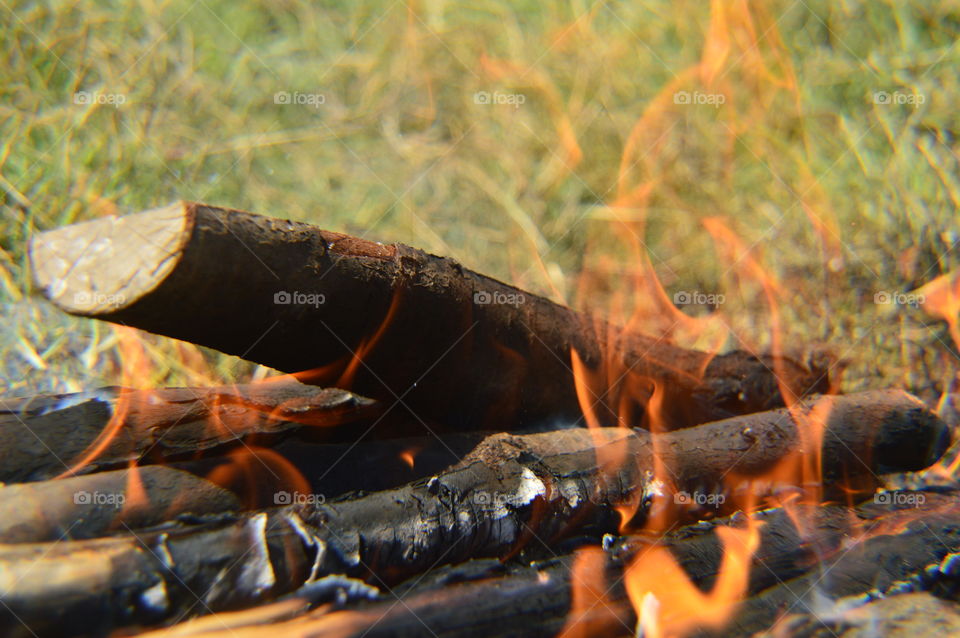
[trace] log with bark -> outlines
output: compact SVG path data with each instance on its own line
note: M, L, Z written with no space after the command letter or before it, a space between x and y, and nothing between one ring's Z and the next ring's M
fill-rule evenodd
M652 507L673 508L678 519L702 514L702 503L674 497L682 493L722 494L716 513L743 501L744 496L730 490L749 490L756 499L781 486L750 482L751 478L762 479L773 469L800 453L819 460L825 495L848 495L876 488L880 472L922 469L935 461L947 449L949 429L916 399L900 391L875 391L846 396L813 398L794 408L738 417L660 435L625 429L576 429L528 435L499 434L488 438L456 466L424 482L324 505L304 515L326 544L324 571L363 576L370 574L385 583L431 568L441 557L445 563L515 553L522 549L550 554L553 543L573 533L602 534L618 528L624 506L632 507L633 524L642 524ZM822 442L816 450L801 437L803 417L814 412L824 416ZM624 460L616 467L607 464L614 457ZM663 469L655 474L655 458Z
M594 547L528 565L481 560L436 569L430 577L413 579L368 602L360 601L339 612L327 606L291 617L283 617L298 595L272 609L268 607L259 614L225 614L220 620L227 628L203 619L146 635L150 638L251 638L267 633L303 636L443 638L581 637L636 634L637 618L623 582L624 559L634 560L639 538L625 538L612 543L617 549L612 557ZM785 583L763 590L758 581L751 581L748 598L726 628L714 633L742 636L771 627L782 610L767 604L769 598L796 605L797 599L812 598L811 587L819 578L844 583L841 587L826 583L820 591L831 596L851 591L861 595L904 578L918 579L960 562L952 558L960 548L960 502L957 494L928 494L919 508L904 501L867 505L851 510L845 507L807 508L804 532L795 527L796 515L779 509L764 513L764 520L775 529L763 530L758 554L776 559L768 567L775 570L783 565L776 557L777 548L788 549L796 557L811 554L810 544L831 555L826 565L794 563L783 575ZM707 590L719 564L720 543L715 532L722 526L743 526L742 515L713 523L705 530L682 530L659 541L686 567L693 567L690 577L700 588ZM787 600L778 597L792 585L796 596ZM806 572L799 579L788 579L796 568ZM847 521L844 538L837 538L844 517ZM795 540L784 544L776 538L782 534ZM831 580L829 566L841 571ZM708 565L699 565L696 559L707 556Z
M927 592L913 592L879 599L850 609L849 601L842 599L824 610L818 610L817 614L796 614L783 619L768 632L760 633L754 638L822 638L826 636L837 638L914 638L918 636L960 636L960 604L936 596Z
M145 467L103 472L61 480L0 486L0 543L18 543L97 538L112 533L154 526L182 517L239 511L240 503L234 494L189 473L162 466Z
M337 389L326 389L299 383L295 379L281 377L257 383L205 388L170 388L154 390L134 390L112 387L81 393L0 400L0 482L23 482L84 473L120 466L150 455L163 458L204 450L253 435L278 434L304 425L327 428L375 416L380 407L371 400Z
M0 545L0 634L7 637L104 636L120 627L158 623L168 619L240 608L289 591L308 579L316 552L303 541L308 540L294 519L278 514L257 513L234 520L187 526L174 525L160 531L143 532L120 537L52 543Z
M73 627L76 614L97 613L106 627L145 623L254 603L291 591L311 577L342 575L388 586L440 564L485 557L548 556L562 539L577 535L597 539L620 526L619 507L632 502L640 519L648 513L652 496L668 489L689 490L722 484L722 475L737 467L740 478L761 475L795 451L800 440L796 417L784 410L731 419L661 435L625 429L575 429L528 435L497 434L485 440L459 464L429 479L384 492L357 494L329 503L314 502L241 516L235 521L167 530L137 537L43 545L0 546L6 617L0 609L0 628L15 632L19 619L54 636L56 627ZM914 399L898 391L823 398L831 403L821 450L816 451L825 469L823 481L847 485L858 475L872 476L879 468L918 469L931 463L943 451L945 426ZM654 446L670 477L663 479L653 475ZM615 452L625 460L621 467L608 468L600 461ZM211 592L200 604L188 592ZM815 410L813 399L804 409Z
M826 369L809 369L791 358L735 352L718 355L690 350L619 328L466 269L454 261L398 244L386 245L298 223L194 203L183 203L121 218L105 218L42 233L31 242L30 257L35 281L48 297L67 312L116 322L210 347L290 373L309 371L304 380L335 385L408 409L423 418L452 427L481 429L494 423L501 430L575 422L582 416L570 362L573 351L588 370L610 372L612 381L586 393L602 425L614 425L625 413L633 426L643 421L646 405L656 387L664 423L672 429L783 405L782 388L790 396L829 390Z
M807 573L769 588L745 601L739 608L733 620L719 634L730 636L750 635L768 628L782 615L801 612L816 615L824 601L860 595L863 603L888 593L921 589L926 581L937 578L939 570L951 572L948 577L956 578L960 547L960 505L955 494L920 493L922 499L908 500L894 520L885 521L878 531L865 531L859 542L849 542L839 550L825 556ZM858 509L858 513L869 516L871 511L883 511L887 505L871 504Z

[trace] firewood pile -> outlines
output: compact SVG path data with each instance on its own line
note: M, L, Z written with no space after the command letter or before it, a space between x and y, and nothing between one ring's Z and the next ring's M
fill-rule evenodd
M108 387L75 394L3 399L0 415L0 636L526 636L831 635L878 620L870 612L897 594L936 596L921 609L956 599L960 580L960 493L933 475L949 476L951 426L913 396L896 389L837 395L826 364L774 354L698 352L607 323L407 246L377 243L296 223L190 202L125 217L100 219L42 233L29 246L33 276L47 298L67 313L129 326L233 354L284 373L259 382L217 387L138 389Z

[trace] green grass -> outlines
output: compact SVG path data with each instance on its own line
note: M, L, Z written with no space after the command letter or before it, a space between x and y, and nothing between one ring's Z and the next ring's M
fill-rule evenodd
M76 389L102 383L193 383L263 374L248 364L153 337L146 339L148 365L140 377L125 376L113 328L57 314L31 287L24 248L30 233L108 214L133 212L184 198L251 210L451 255L471 267L584 308L634 309L638 326L651 332L670 330L685 345L771 345L771 310L762 284L774 289L784 346L800 352L827 345L849 362L846 389L896 384L930 396L956 383L957 357L944 325L915 308L875 305L877 291L906 292L958 267L958 82L960 3L923 0L766 2L716 15L702 0L594 3L308 2L235 3L218 0L162 2L0 2L4 31L0 54L0 302L0 390L7 393ZM636 240L667 290L724 294L719 314L684 308L702 319L681 327L635 279L646 276ZM673 103L677 90L725 97L723 105ZM276 104L277 92L322 96L323 104ZM924 98L922 104L875 104L877 91ZM477 92L503 96L516 104L478 104ZM78 91L124 104L77 104Z

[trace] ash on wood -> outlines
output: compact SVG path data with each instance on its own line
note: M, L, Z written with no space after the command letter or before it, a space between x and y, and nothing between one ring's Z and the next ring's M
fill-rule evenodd
M824 370L810 370L793 359L736 352L718 356L680 348L663 341L625 331L467 269L453 261L398 244L385 245L297 223L193 203L184 203L121 218L106 218L42 233L31 242L30 255L35 280L49 298L67 312L121 323L218 349L291 373L313 370L306 378L317 383L334 384L386 402L400 401L414 413L445 425L478 429L494 423L502 430L577 421L581 414L570 363L573 350L590 370L614 365L624 376L597 404L601 423L614 426L624 404L631 404L632 421L639 423L655 386L663 395L663 419L671 429L783 405L781 384L791 396L829 390Z
M134 390L112 387L81 393L0 400L0 482L17 482L43 480L62 475L83 474L141 459L147 454L174 455L204 450L256 434L276 434L305 425L320 427L330 427L373 416L380 410L374 401L340 390L304 385L289 377L252 384L205 388L172 388L153 390Z

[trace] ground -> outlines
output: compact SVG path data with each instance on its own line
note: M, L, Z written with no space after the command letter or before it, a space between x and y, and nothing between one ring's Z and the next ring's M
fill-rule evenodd
M387 242L399 241L456 258L473 269L699 348L782 348L804 356L827 350L848 364L844 389L900 385L933 399L957 381L957 355L945 322L913 291L960 266L958 136L960 2L927 0L551 2L305 2L235 3L217 0L141 2L0 2L3 25L0 67L0 391L9 395L122 383L143 386L233 380L267 373L243 362L157 337L130 339L106 325L61 315L30 283L25 245L32 233L85 219L142 210L185 198L299 220Z

